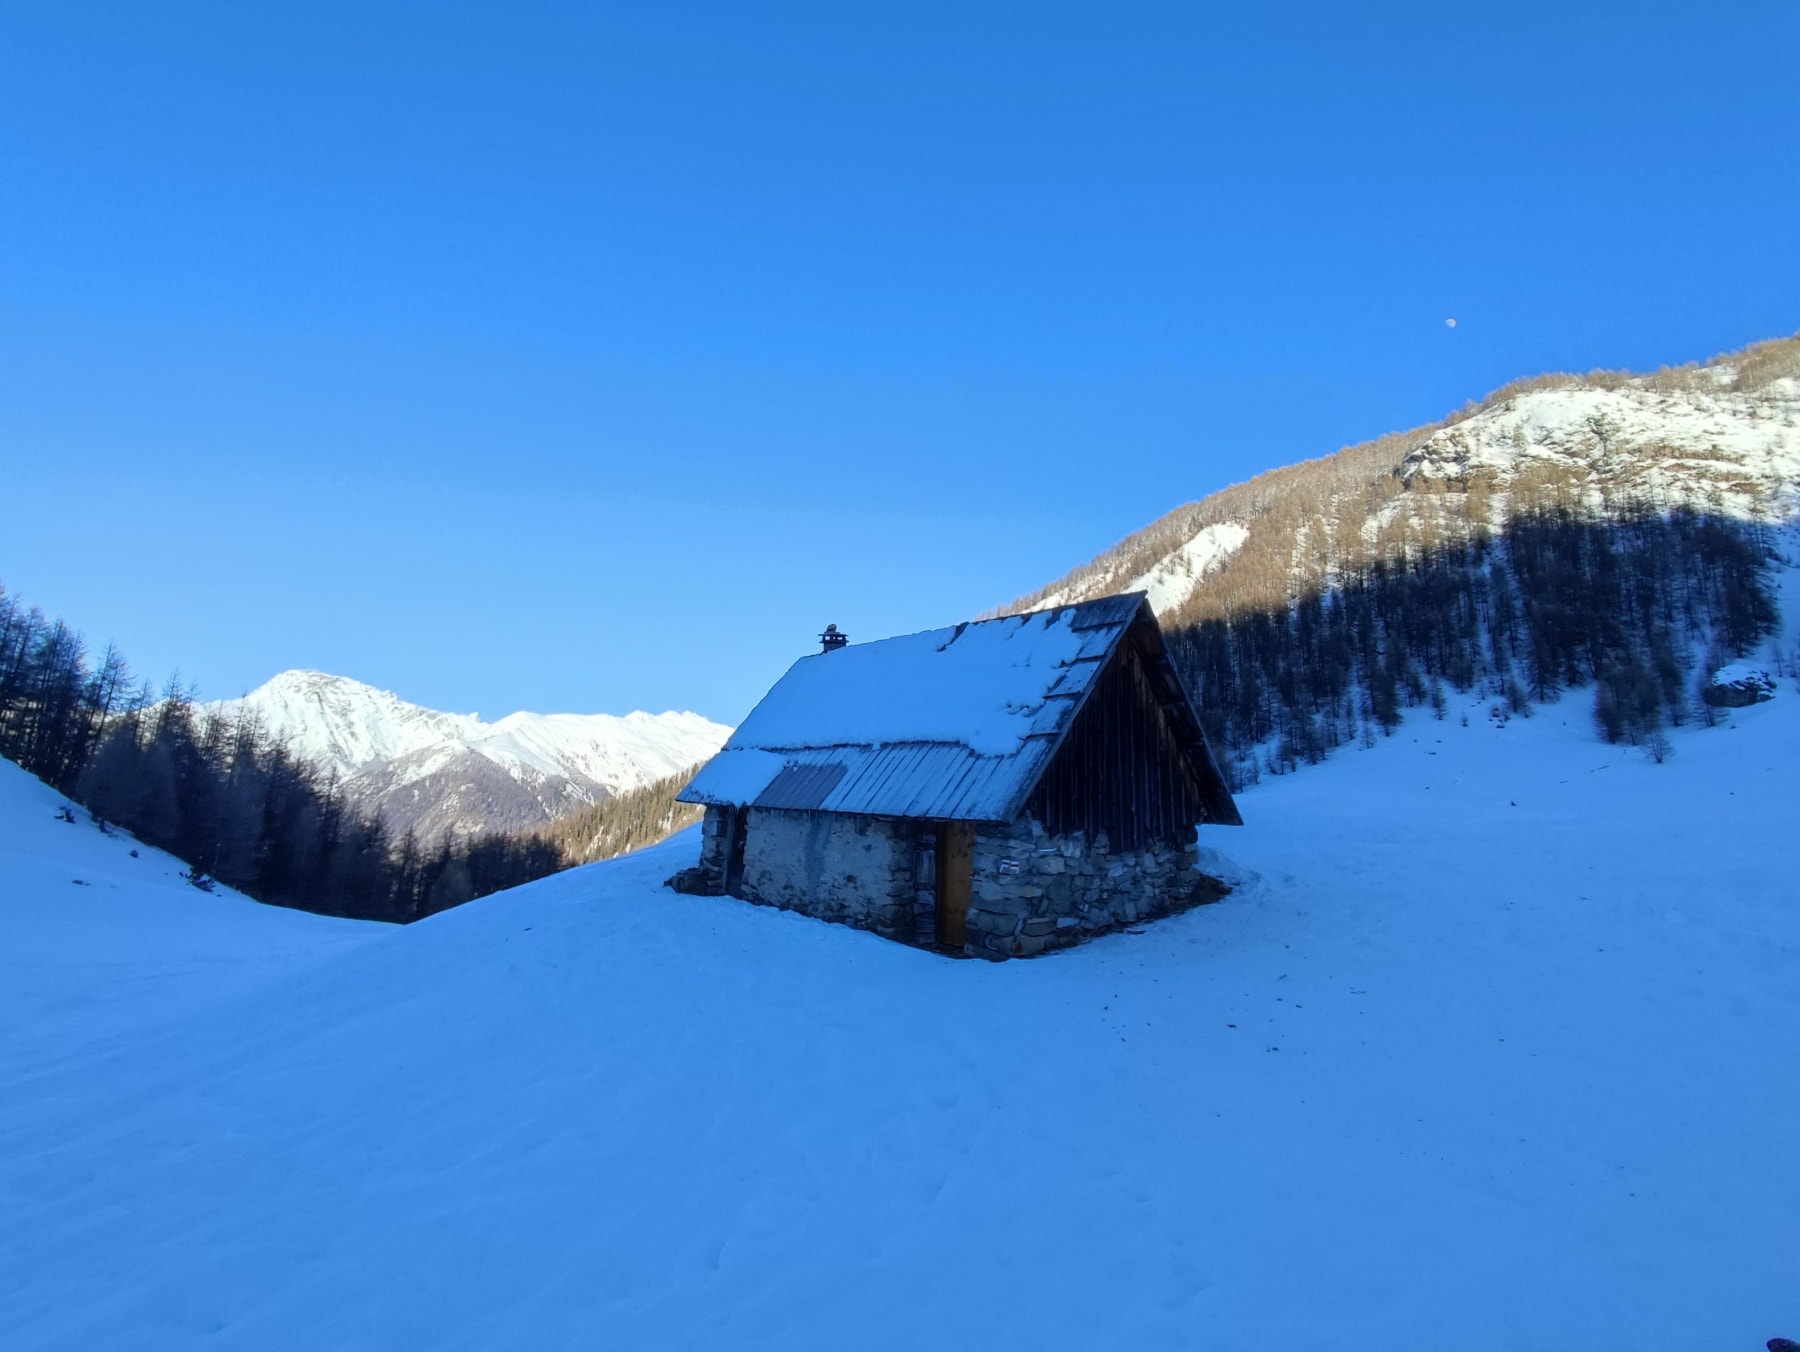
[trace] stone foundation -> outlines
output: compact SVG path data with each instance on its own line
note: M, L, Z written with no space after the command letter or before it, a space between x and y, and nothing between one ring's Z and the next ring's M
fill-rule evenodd
M1195 831L1183 845L1157 843L1135 851L1111 852L1104 831L1091 841L1078 833L1052 838L1036 819L1026 818L1010 827L983 827L975 834L965 955L993 958L1037 955L1105 932L1221 898L1228 889L1198 869ZM753 808L748 815L743 877L737 891L744 899L862 928L902 941L929 944L935 940L935 825L928 822ZM677 891L716 894L723 892L728 834L726 810L709 808L704 818L700 863L669 880Z
M1115 929L1219 899L1228 891L1223 884L1199 871L1195 830L1184 845L1156 843L1135 851L1112 852L1103 831L1091 842L1079 832L1053 838L1036 819L1025 818L1008 828L981 828L975 837L971 904L967 920L967 954L997 958L1034 955Z
M723 895L725 888L727 810L709 805L704 812L701 827L702 834L700 858L695 866L682 870L666 881L668 885L677 892L702 895Z

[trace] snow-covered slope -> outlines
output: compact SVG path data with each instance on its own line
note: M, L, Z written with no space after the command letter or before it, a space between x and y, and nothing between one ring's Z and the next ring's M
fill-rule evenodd
M193 938L240 915L219 898L121 890L102 915L53 853L22 892L0 874L11 923L0 979L10 1037L0 1090L0 1347L41 1349L338 1348L1274 1348L1312 1341L1340 1352L1745 1348L1800 1329L1800 1170L1795 1169L1800 875L1800 697L1787 677L1774 701L1677 734L1667 763L1595 741L1584 698L1501 724L1478 706L1243 793L1244 828L1205 841L1230 850L1242 883L1226 901L1052 958L997 966L950 960L793 915L660 887L698 848L694 836L480 901L328 956L296 940L292 978L275 985L164 944L114 975L92 959L97 930L138 908L194 907ZM165 962L177 981L219 984L203 1011L145 1024L133 1001L157 999ZM256 909L271 924L362 934L348 923ZM92 828L43 821L48 841L99 841ZM96 992L104 997L80 1022L45 1017ZM42 925L27 963L9 952Z
M245 697L204 707L230 716L242 708L255 713L272 736L286 742L294 752L340 778L355 803L383 813L398 828L410 824L423 834L530 825L674 774L712 756L731 730L691 712L633 713L624 716L515 713L490 724L476 716L432 711L354 680L312 671L283 672Z
M1156 560L1144 573L1121 583L1117 580L1118 572L1114 569L1103 584L1089 578L1065 591L1057 590L1033 599L1033 609L1073 604L1117 592L1144 591L1158 616L1172 612L1188 600L1209 575L1218 572L1243 545L1250 535L1247 527L1235 520L1204 526Z
M1153 608L1160 614L1171 611L1184 602L1208 575L1219 570L1243 545L1249 536L1248 528L1237 521L1205 526L1155 566L1123 587L1124 591L1146 591Z
M272 981L286 980L319 960L383 933L388 926L332 919L259 904L223 886L206 893L184 881L187 865L113 827L102 833L87 813L10 761L0 759L0 1097L5 1097L22 1065L50 1065L70 1044L107 1039L245 996Z
M1300 589L1331 586L1341 568L1428 544L1475 524L1497 528L1511 510L1547 501L1584 502L1597 510L1631 501L1666 508L1681 505L1753 520L1782 521L1800 514L1800 342L1799 338L1761 344L1707 364L1648 375L1550 376L1521 381L1444 421L1276 470L1175 510L1074 572L1003 609L1024 610L1131 590L1147 590L1159 615L1181 621L1278 606Z

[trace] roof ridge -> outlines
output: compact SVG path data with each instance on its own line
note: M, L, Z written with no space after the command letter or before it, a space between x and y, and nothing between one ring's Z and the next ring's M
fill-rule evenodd
M926 631L808 655L794 663L681 795L682 800L720 806L774 808L941 820L1010 821L1043 775L1092 690L1135 625L1158 625L1141 590ZM1217 774L1188 694L1175 677L1169 694L1187 706L1177 740L1195 739L1204 763L1195 772Z

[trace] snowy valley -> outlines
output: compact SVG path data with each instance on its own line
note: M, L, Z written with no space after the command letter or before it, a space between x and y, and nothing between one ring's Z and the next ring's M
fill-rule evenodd
M732 730L692 712L632 713L625 716L515 713L489 724L475 715L433 711L349 678L312 671L283 672L242 698L199 706L199 713L252 714L272 737L327 776L335 775L352 805L381 815L396 834L409 827L429 841L448 831L461 834L532 827L689 769L713 755Z
M695 853L694 833L397 928L301 915L187 887L174 862L58 816L59 796L0 764L0 1171L0 1346L31 1349L651 1347L1272 1347L1317 1337L1340 1349L1749 1348L1800 1325L1792 1116L1800 1022L1791 979L1800 948L1792 806L1800 757L1800 698L1787 678L1774 700L1677 733L1667 762L1597 741L1582 697L1507 719L1478 699L1240 796L1246 827L1206 835L1236 889L1223 902L1037 962L966 963L730 899L679 898L660 884Z
M1268 773L1238 789L1243 828L1203 830L1204 867L1233 886L1225 899L1032 961L973 962L727 897L678 896L664 881L698 859L698 832L393 925L314 916L191 885L186 865L93 818L7 761L0 777L0 1348L640 1348L1266 1348L1315 1337L1346 1350L1750 1347L1800 1327L1792 1105L1800 1100L1796 792L1800 787L1800 537L1765 521L1788 508L1791 376L1760 386L1750 413L1687 377L1678 406L1729 421L1697 433L1736 458L1680 451L1625 416L1663 392L1630 384L1519 390L1424 436L1300 472L1136 545L1062 589L1131 583L1177 624L1219 590L1294 579L1273 539L1337 543L1303 561L1329 581L1351 536L1375 550L1536 501L1623 483L1754 527L1711 548L1768 607L1728 664L1713 661L1730 609L1697 565L1670 582L1695 625L1658 632L1744 707L1714 707L1685 677L1668 698L1691 713L1637 745L1597 737L1605 678L1514 699L1495 668L1444 677L1376 729L1353 684L1332 695L1367 734L1297 773ZM672 773L711 754L729 731L691 715L475 717L428 711L345 679L300 671L214 710L245 713L368 805L428 831L493 812L526 821Z
M1800 1352L1800 290L1789 273L1800 212L1800 6L1449 5L39 4L0 20L0 1352Z

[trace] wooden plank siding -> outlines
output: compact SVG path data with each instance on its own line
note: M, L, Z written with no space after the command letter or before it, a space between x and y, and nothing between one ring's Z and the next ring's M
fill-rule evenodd
M1028 808L1054 836L1081 830L1091 838L1104 829L1114 850L1136 850L1156 840L1186 844L1191 828L1209 817L1205 796L1177 742L1135 643L1122 643L1094 687L1029 800Z

